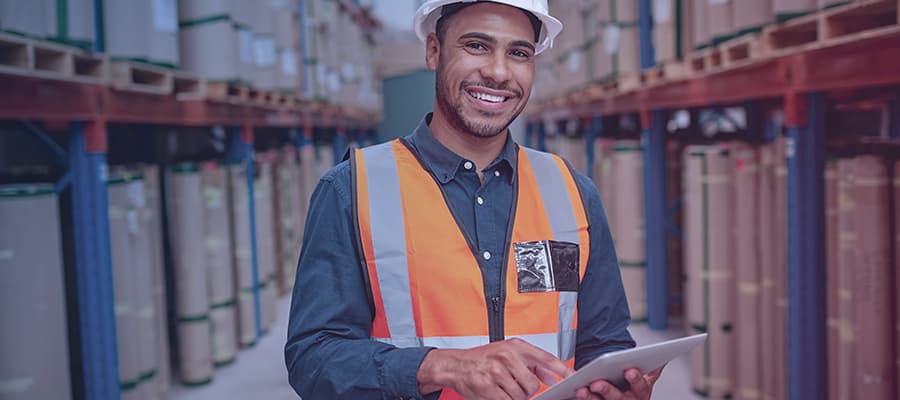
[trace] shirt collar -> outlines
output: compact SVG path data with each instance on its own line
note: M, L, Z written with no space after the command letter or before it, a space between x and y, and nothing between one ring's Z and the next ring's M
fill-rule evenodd
M427 113L414 132L405 139L415 148L426 167L430 169L441 183L445 184L453 179L459 173L465 170L464 165L467 160L447 148L435 138L429 126L432 118L432 113ZM515 173L517 157L517 146L508 133L507 140L500 154L486 169L491 173L498 170L504 178L511 181Z

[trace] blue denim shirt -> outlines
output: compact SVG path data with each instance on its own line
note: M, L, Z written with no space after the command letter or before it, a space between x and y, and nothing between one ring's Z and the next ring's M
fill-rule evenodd
M418 390L417 369L430 348L399 348L369 339L374 312L369 301L363 274L365 268L356 248L351 196L352 190L350 164L345 160L322 177L311 199L293 293L285 354L291 387L305 399L417 399L438 397L421 395ZM505 250L505 234L513 198L513 180L517 163L516 145L510 137L499 157L484 169L484 182L480 180L474 168L464 168L469 161L457 155L438 142L429 129L430 113L414 132L406 138L440 182L451 207L460 220L462 227L477 243L478 248L498 255ZM576 369L605 352L634 347L634 342L627 330L630 318L612 239L599 194L590 179L576 172L576 182L582 192L589 216L590 230L590 252L578 299L578 326L576 352ZM489 296L499 296L502 257L492 257L487 262Z

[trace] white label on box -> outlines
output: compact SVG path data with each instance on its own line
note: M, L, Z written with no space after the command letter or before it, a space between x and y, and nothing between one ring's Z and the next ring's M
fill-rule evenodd
M617 25L608 25L604 31L604 37L605 49L608 54L614 54L618 52L620 32L620 27Z
M142 182L131 182L127 187L127 194L130 201L133 206L140 208L144 208L146 204L144 186Z
M242 63L249 64L254 62L254 44L253 35L251 31L247 30L239 30L239 44L240 60Z
M254 57L256 65L260 67L269 67L274 65L276 61L276 54L273 37L268 36L256 36L254 43Z
M293 76L297 75L297 60L295 54L292 50L283 50L281 54L281 65L282 71L285 75L289 76Z
M334 93L338 92L341 88L341 84L340 77L338 73L334 71L329 73L328 86L329 90Z
M356 76L356 71L353 67L353 64L347 63L343 63L345 64L341 66L341 74L343 75L344 81L352 81Z
M669 22L672 18L672 4L673 0L654 0L653 5L653 18L655 23L660 24Z
M567 61L567 65L570 72L574 73L578 71L582 61L581 50L575 50L568 54Z
M152 4L152 8L154 29L159 32L174 33L178 31L176 0L153 0Z
M727 3L731 0L708 0L708 4L711 5L722 5Z
M320 87L324 87L324 86L327 82L327 72L326 67L322 64L318 64L316 73L317 77L317 82L319 83Z

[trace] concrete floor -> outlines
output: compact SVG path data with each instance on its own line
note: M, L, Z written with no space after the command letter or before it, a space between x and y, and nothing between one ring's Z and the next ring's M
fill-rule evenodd
M299 399L288 384L286 371L283 359L283 346L286 340L287 318L289 310L289 298L283 298L278 305L278 319L268 334L262 338L254 348L240 352L237 362L217 370L212 384L199 388L188 388L176 385L171 389L170 400L294 400ZM693 394L689 386L688 363L686 357L682 357L669 364L655 387L653 399L682 400L698 400L702 398ZM653 343L664 340L684 336L679 332L653 332L644 324L638 324L631 327L632 334L639 345Z

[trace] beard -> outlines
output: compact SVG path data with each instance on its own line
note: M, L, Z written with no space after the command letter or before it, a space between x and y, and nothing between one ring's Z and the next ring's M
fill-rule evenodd
M521 109L515 111L511 116L504 118L502 114L496 114L486 113L480 110L476 111L482 118L475 119L464 116L465 110L460 97L454 102L453 91L448 81L442 78L446 75L442 62L436 72L436 82L437 105L452 127L457 130L479 138L491 138L505 132L514 119L521 113ZM470 86L480 86L497 90L506 89L492 81L476 82L464 81L457 90L463 91ZM522 97L521 92L516 90L512 90L518 98Z

